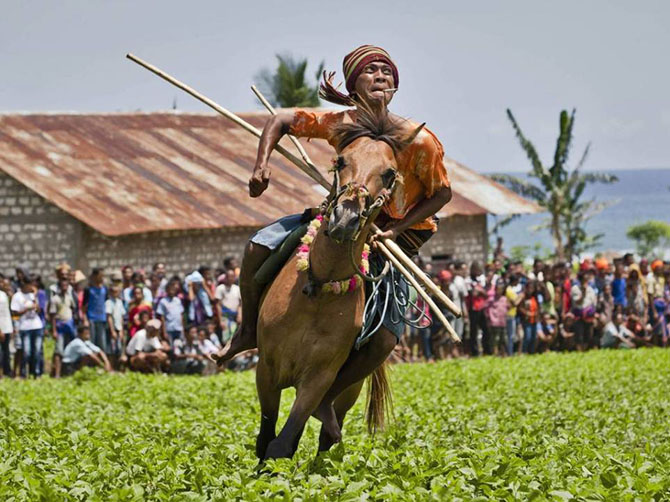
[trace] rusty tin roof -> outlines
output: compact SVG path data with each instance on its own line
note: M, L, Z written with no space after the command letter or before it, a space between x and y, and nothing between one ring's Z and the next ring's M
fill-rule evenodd
M253 227L266 224L286 214L301 212L305 207L318 205L323 199L324 190L277 153L270 158L273 171L270 188L258 199L248 198L247 182L255 161L258 139L219 115L174 112L112 114L0 114L0 169L49 201L101 233L110 236L165 230L209 229L234 226ZM455 194L440 216L537 212L537 206L477 173L450 159L444 158ZM325 141L302 142L315 163L320 166L328 166L335 152ZM257 127L262 127L269 116L263 112L252 112L239 115ZM295 147L285 138L281 143L295 153Z

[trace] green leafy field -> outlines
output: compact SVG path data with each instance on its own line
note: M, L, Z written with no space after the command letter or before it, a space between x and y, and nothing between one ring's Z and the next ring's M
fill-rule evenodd
M127 375L98 376L89 371L63 381L45 380L26 382L0 380L0 500L264 500L268 498L312 500L450 500L670 500L670 349L544 355L503 360L491 358L393 367L396 418L387 431L372 439L364 430L362 398L345 422L344 443L315 460L318 424L311 419L295 459L268 463L273 475L257 474L254 446L259 414L252 372L207 378ZM284 419L292 398L287 391L282 402Z

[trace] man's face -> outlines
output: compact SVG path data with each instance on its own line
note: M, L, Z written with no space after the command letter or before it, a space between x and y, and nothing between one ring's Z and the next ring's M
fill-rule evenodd
M356 95L368 104L377 104L382 103L386 105L390 102L393 96L393 92L383 92L395 87L391 66L383 62L378 61L367 64L356 80L354 88Z
M227 286L232 286L235 282L236 276L234 270L228 270L225 277L225 281L224 281Z
M69 287L69 283L68 279L64 278L59 278L58 285L59 283L59 289L63 292L67 291L68 287Z
M126 282L130 281L132 277L133 273L133 271L132 267L124 267L122 271L123 280Z
M160 278L164 277L166 272L164 263L157 263L154 271Z
M89 329L83 329L80 334L80 338L85 341L89 340L90 338L90 333Z

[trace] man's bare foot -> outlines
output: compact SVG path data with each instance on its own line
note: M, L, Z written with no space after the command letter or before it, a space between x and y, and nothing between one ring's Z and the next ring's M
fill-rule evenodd
M235 333L231 339L222 349L215 353L210 354L208 357L219 366L223 365L228 361L240 353L247 350L255 348L257 346L256 342L255 329L246 330L241 327Z

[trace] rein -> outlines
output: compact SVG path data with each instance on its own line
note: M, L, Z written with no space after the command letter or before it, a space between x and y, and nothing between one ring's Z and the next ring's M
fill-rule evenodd
M373 201L368 188L363 184L353 181L340 186L340 171L344 166L344 160L339 156L333 163L334 178L331 190L328 196L320 206L319 213L313 221L309 224L307 232L302 238L298 253L297 267L299 271L308 271L308 283L305 287L303 292L310 296L314 296L319 289L325 292L331 292L335 294L343 294L357 289L362 282L357 280L357 276L368 282L379 282L387 273L390 266L386 260L383 270L377 276L369 276L369 266L368 262L369 246L365 243L361 258L361 266L357 265L354 254L354 245L371 216L382 207L385 202L389 199L395 187L397 176L394 176L390 187L382 189ZM348 255L355 274L346 280L322 282L313 277L310 259L310 246L323 221L328 223L339 200L342 196L364 198L364 209L361 213L357 230L348 242Z

